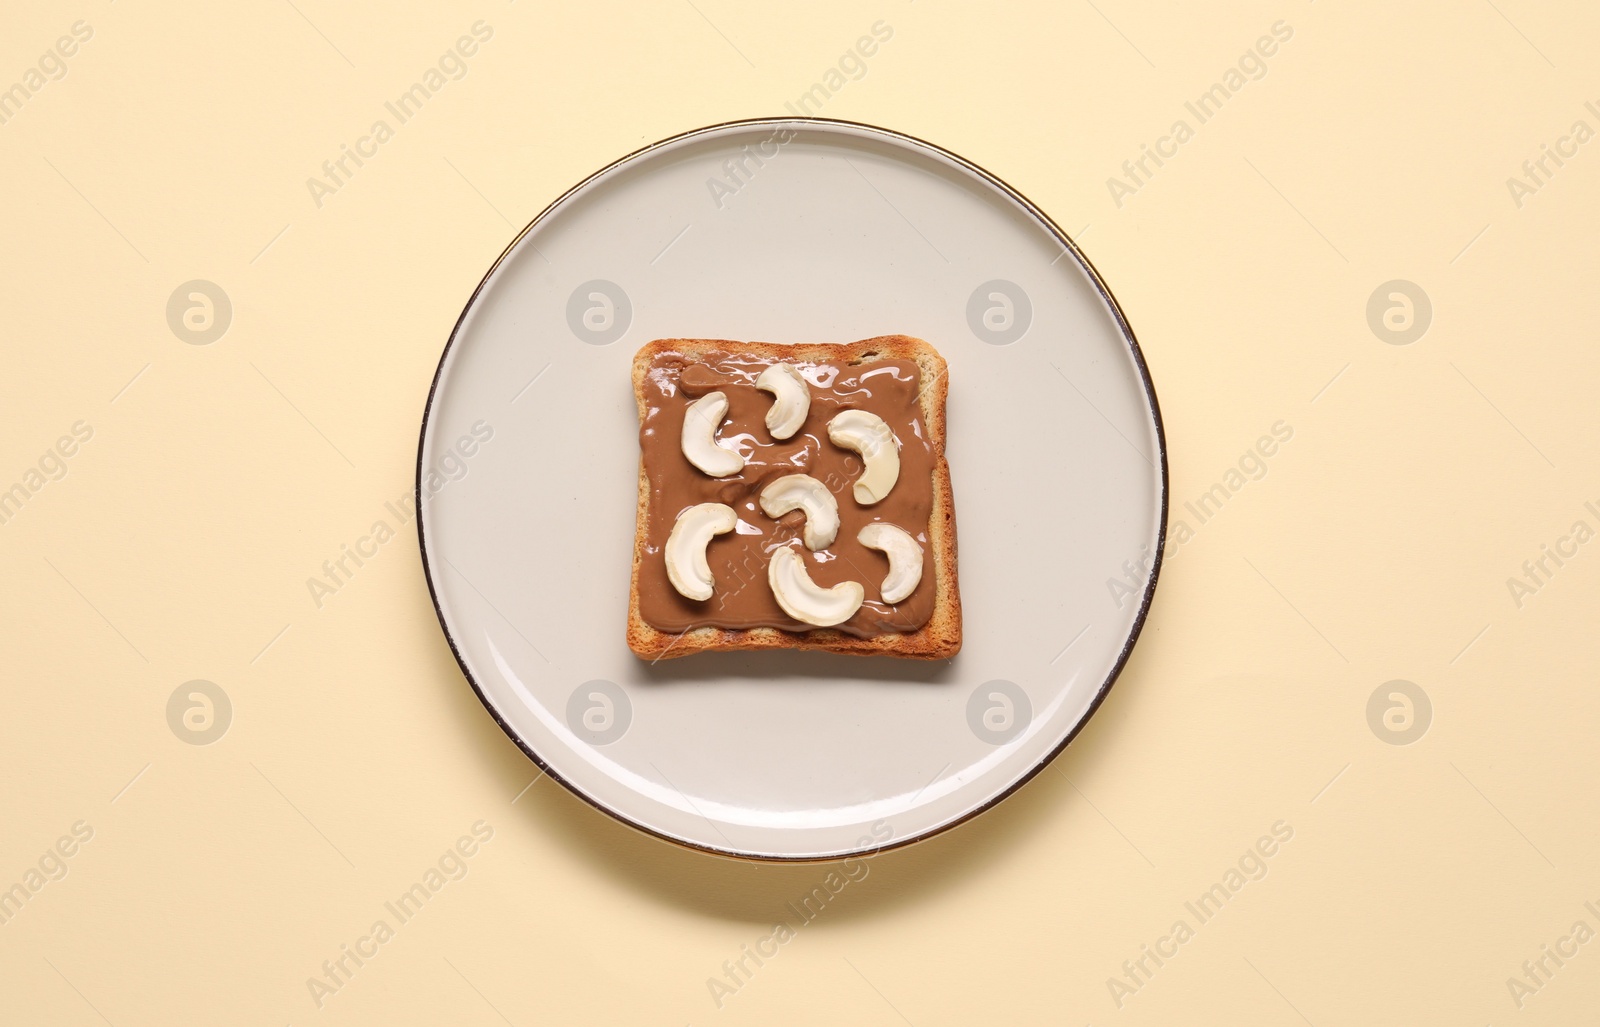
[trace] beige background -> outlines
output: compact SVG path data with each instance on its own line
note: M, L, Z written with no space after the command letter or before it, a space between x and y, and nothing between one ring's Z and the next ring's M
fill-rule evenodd
M20 78L79 19L94 35L0 132L5 355L0 487L19 480L79 420L94 436L0 531L5 714L0 721L0 888L18 882L78 820L95 834L0 932L0 1019L21 1024L543 1023L1566 1024L1600 1004L1600 947L1584 946L1519 1010L1505 982L1600 904L1595 805L1597 546L1585 546L1518 608L1505 581L1600 503L1594 326L1600 142L1589 142L1518 208L1505 181L1600 103L1599 14L1583 3L1159 3L786 5L454 3L375 7L316 0L157 4L11 5L0 45L0 86ZM953 149L1009 180L1075 234L1116 292L1145 346L1169 430L1174 520L1279 419L1295 436L1167 565L1143 640L1107 704L1053 768L979 820L927 844L885 855L719 1009L706 986L825 871L723 863L631 833L535 774L464 684L434 622L410 526L318 611L304 583L410 488L423 397L454 317L513 232L579 178L644 143L713 121L781 113L880 18L895 35L821 113L894 127ZM319 210L305 184L479 18L495 33L454 80ZM1105 183L1280 19L1295 33L1253 81L1119 209ZM479 819L494 838L320 1010L305 985ZM1278 820L1295 832L1267 867L1119 1009L1106 985ZM1412 280L1432 298L1434 322L1418 343L1395 347L1368 328L1367 297L1389 279ZM232 327L208 347L181 342L164 313L176 285L213 280L233 301ZM167 697L197 677L220 685L235 707L223 739L194 747L168 726ZM1432 697L1432 725L1414 745L1389 745L1366 717L1369 695L1398 677Z

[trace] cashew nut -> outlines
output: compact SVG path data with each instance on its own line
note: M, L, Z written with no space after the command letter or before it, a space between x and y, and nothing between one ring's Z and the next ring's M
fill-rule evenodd
M760 507L770 517L775 519L795 509L803 509L805 517L803 540L807 549L814 551L824 549L836 540L840 525L840 520L836 499L823 483L810 475L790 474L775 479L763 489L760 495Z
M884 552L889 559L889 572L881 584L881 598L885 603L894 604L908 597L919 584L923 570L923 548L905 529L882 521L865 525L858 534L857 539L864 546Z
M780 607L796 620L819 627L829 627L846 621L859 609L865 599L865 590L861 584L851 581L842 582L828 589L821 588L812 581L806 569L804 559L794 547L785 546L774 551L769 566L769 584Z
M733 530L737 522L737 515L731 506L715 503L703 503L687 508L678 515L665 546L664 555L668 578L678 592L690 600L706 600L712 596L714 583L707 559L706 549L714 536Z
M858 452L864 461L864 471L854 484L852 493L860 505L872 505L885 497L896 484L900 465L897 444L892 432L882 418L868 411L851 409L841 412L831 419L828 425L829 439L837 445Z
M775 400L764 421L774 439L784 440L792 437L804 423L810 408L810 393L808 385L798 371L789 363L779 363L768 366L755 381L756 388L773 393Z
M690 406L686 412L681 433L681 448L686 458L696 467L712 477L726 477L737 473L743 469L745 459L738 453L717 443L716 433L728 411L728 399L722 391L715 391L706 394Z

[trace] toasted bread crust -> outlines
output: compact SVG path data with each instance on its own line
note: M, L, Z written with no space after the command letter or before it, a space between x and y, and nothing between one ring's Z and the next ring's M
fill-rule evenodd
M892 334L848 344L789 345L702 339L662 339L645 344L634 357L631 376L641 424L646 416L645 377L654 359L663 352L676 352L692 358L719 352L736 352L770 358L856 364L892 359L916 362L923 382L919 399L934 457L929 537L934 571L935 609L928 621L916 631L887 633L865 638L826 628L797 632L765 627L738 630L703 626L683 633L662 632L645 622L640 614L639 573L648 531L650 489L647 473L641 460L627 632L627 644L637 656L649 660L672 659L701 652L783 649L806 649L858 655L880 655L919 659L950 659L962 644L961 609L958 586L956 532L949 467L945 455L945 410L948 386L946 361L928 343L912 337Z

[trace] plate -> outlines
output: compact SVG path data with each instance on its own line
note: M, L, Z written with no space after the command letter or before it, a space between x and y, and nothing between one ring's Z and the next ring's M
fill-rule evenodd
M1166 460L1158 404L1135 339L1109 292L1079 249L1040 211L994 176L939 147L878 127L817 119L764 119L707 127L644 148L597 172L549 206L506 250L473 293L446 346L425 411L418 465L419 531L424 567L439 620L467 679L496 721L553 778L599 809L660 838L722 855L771 860L831 860L910 843L962 823L1002 799L1045 766L1087 722L1128 658L1155 587L1166 517ZM890 333L925 338L949 361L948 431L965 644L954 660L925 662L807 652L711 653L645 663L624 644L640 451L629 364L638 346L658 337L842 343Z

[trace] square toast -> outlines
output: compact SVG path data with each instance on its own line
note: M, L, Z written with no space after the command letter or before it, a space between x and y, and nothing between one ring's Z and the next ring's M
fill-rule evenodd
M638 657L653 661L715 651L789 649L944 660L958 653L962 640L955 523L948 461L945 457L947 364L934 348L920 339L893 334L846 344L780 344L702 339L661 339L642 346L632 362L632 383L640 420L641 455L627 630L627 644ZM773 519L762 512L758 494L776 475L796 471L816 474L836 499L843 528L828 549L811 555L810 574L823 589L841 580L858 580L870 600L836 628L799 623L778 607L766 577L773 547L796 539L805 520L799 510ZM717 535L706 548L717 591L701 603L686 598L668 584L662 549L677 515L692 504L717 502L736 508L739 530ZM902 472L884 503L861 505L851 489L864 461L829 442L827 417L845 409L873 409L877 403L898 443ZM722 440L739 439L749 462L735 474L713 479L689 463L678 442L688 405L711 388L724 393L730 405ZM918 540L923 551L923 575L910 595L896 604L883 603L879 589L889 565L883 552L866 548L855 538L860 526L897 515L910 522L896 525ZM752 384L759 371L777 362L794 365L809 383L810 409L800 430L784 442L773 439L761 420L774 398Z

